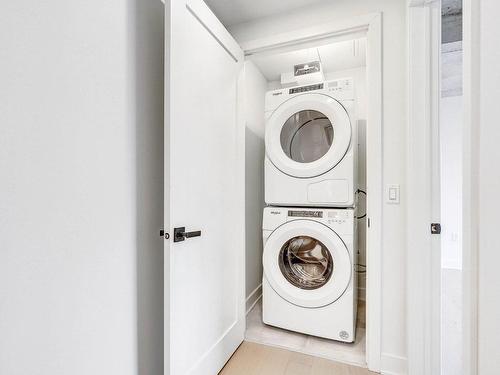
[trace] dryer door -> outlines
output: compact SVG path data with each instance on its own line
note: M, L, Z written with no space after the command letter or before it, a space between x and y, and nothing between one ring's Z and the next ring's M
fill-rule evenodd
M343 158L347 152L351 141L352 129L349 117L344 107L335 99L327 95L315 93L297 95L283 103L275 110L266 123L266 153L273 164L281 171L291 176L302 178L314 177L325 173L336 166Z
M310 220L294 220L279 227L269 237L265 245L263 257L264 274L272 287L280 296L289 302L299 306L313 308L329 305L338 299L346 291L352 276L352 267L351 258L345 244L335 232L326 226L318 222Z

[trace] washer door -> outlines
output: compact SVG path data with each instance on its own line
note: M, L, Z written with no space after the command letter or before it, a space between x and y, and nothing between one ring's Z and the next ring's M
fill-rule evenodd
M350 145L352 129L349 117L345 109L337 100L324 94L312 93L295 96L282 104L273 112L266 125L266 133L265 138L267 155L273 164L284 173L295 177L306 178L318 176L325 173L336 166L344 157Z
M351 279L351 261L347 247L336 233L326 226L318 222L310 220L295 220L286 223L275 230L268 239L265 245L263 257L263 266L265 275L271 286L280 296L289 302L302 307L315 308L329 305L338 299L346 290Z

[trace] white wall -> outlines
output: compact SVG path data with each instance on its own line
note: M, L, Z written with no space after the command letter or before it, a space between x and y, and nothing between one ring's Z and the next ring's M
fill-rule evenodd
M262 229L262 219L264 203L264 157L265 153L264 138L265 131L264 116L264 97L267 90L267 81L252 61L246 61L245 66L245 109L246 113L245 150L245 182L246 229L245 233L246 241L246 284L247 310L261 293L262 273L262 254L263 250Z
M479 132L478 157L478 205L479 213L478 222L471 225L477 225L479 233L478 244L478 258L479 262L478 279L478 320L479 324L478 331L479 345L478 349L479 375L492 375L498 373L500 366L500 357L498 353L500 345L500 325L498 319L500 315L500 287L499 266L500 262L498 217L500 210L500 172L499 174L500 150L499 144L500 134L499 120L500 116L500 51L500 35L498 31L498 15L500 11L500 3L496 0L482 0L478 2L480 22L478 26L477 43L480 58L478 76L474 75L472 79L479 82L479 92L472 93L474 99L479 98L479 119L475 119L471 126Z
M162 220L162 102L163 6L157 0L101 1L92 0L25 2L6 0L0 6L0 275L0 371L1 375L161 374L163 366L162 241L159 236Z
M340 0L333 2L323 3L288 13L233 26L229 29L239 42L243 42L310 26L313 24L330 22L335 19L379 11L383 12L383 101L384 105L383 120L383 176L384 184L401 184L402 193L400 205L384 205L383 218L383 246L382 337L382 366L384 371L404 372L406 364L406 325L405 284L406 208L405 185L406 178L407 92L407 51L406 2L401 0Z

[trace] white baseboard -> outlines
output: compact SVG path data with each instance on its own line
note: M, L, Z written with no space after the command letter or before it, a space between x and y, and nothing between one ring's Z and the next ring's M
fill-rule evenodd
M407 358L394 355L386 353L382 353L381 358L381 374L386 375L407 375Z
M262 284L260 284L247 296L246 301L246 313L247 315L250 311L255 305L258 302L262 295Z

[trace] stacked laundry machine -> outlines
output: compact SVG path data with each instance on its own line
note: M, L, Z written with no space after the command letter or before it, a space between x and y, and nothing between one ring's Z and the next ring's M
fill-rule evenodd
M266 127L265 140L265 197L266 205L263 215L263 323L302 333L352 343L355 338L357 295L355 266L357 238L356 232L357 162L357 132L354 111L354 84L351 77L303 86L281 89L268 92L265 98Z

